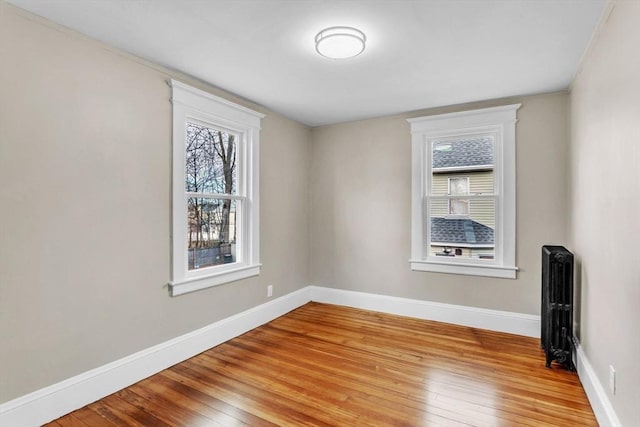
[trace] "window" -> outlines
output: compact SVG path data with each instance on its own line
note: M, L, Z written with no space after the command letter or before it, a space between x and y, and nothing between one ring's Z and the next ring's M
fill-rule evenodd
M409 119L412 135L412 247L411 266L413 270L507 278L516 278L515 253L515 135L516 112L520 104Z
M469 195L469 177L448 177L448 196L454 196ZM448 211L450 215L460 215L469 216L469 199L449 198L448 203L449 207Z
M173 109L172 276L170 287L173 296L257 275L260 271L259 251L258 156L260 121L263 115L171 79Z

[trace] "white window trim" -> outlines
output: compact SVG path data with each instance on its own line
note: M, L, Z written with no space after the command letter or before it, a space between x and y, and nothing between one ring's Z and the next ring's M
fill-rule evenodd
M492 170L494 165L477 165L473 166L466 166L448 167L432 168L433 173L450 173L464 171L464 172L473 171L479 171Z
M167 81L172 89L173 120L172 195L172 269L169 287L172 296L178 295L258 275L260 271L259 210L259 135L263 114L254 111L174 80ZM238 246L242 252L238 262L189 271L187 249L187 195L185 188L186 123L190 120L227 130L239 136L238 147L239 158L238 197L242 198L242 211Z
M412 270L515 279L517 270L515 263L516 237L516 140L515 136L516 112L521 104L503 106L408 119L411 127L412 144L412 238L410 263ZM431 158L430 141L436 138L455 137L481 133L493 133L495 137L494 178L499 202L496 207L496 224L494 235L496 250L494 260L489 262L457 258L445 259L431 255L428 247L430 228L427 223L427 192L431 187Z

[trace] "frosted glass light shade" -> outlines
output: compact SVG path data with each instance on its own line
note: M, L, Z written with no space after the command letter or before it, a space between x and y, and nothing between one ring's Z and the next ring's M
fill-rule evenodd
M351 27L330 27L319 32L315 38L316 50L320 55L334 59L344 59L356 56L363 52L365 48L366 37L362 31Z

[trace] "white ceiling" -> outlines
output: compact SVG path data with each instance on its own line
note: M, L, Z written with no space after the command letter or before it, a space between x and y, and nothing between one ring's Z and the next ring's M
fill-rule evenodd
M607 0L221 0L8 0L13 4L141 57L185 73L265 106L310 126L334 123L479 100L560 90L567 88L577 70L581 58L602 13ZM365 52L356 58L336 61L319 56L314 49L314 36L323 28L338 25L354 26L365 32L368 40Z

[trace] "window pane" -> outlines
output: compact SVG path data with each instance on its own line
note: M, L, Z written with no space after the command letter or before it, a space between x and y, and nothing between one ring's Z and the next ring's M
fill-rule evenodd
M193 270L223 264L236 262L236 235L237 213L236 205L240 202L234 200L205 198L188 198L187 202L188 214L187 234L188 264L189 270Z
M186 149L185 188L187 192L231 194L236 194L236 180L237 172L236 168L237 136L218 129L187 122Z
M468 187L469 177L449 177L449 186L448 195L465 195L469 194ZM469 201L466 199L451 199L449 202L449 214L454 215L469 215Z
M456 199L438 198L430 201L430 229L431 235L430 254L435 256L460 257L479 259L493 259L495 254L494 241L495 207L495 200L486 198ZM464 202L469 214L465 217L447 215L447 201L452 206Z
M493 165L493 136L489 135L483 135L450 140L436 140L432 141L432 169L436 170L447 168L453 168L491 166Z
M469 199L451 199L449 205L449 214L454 215L469 215Z
M457 139L431 140L432 167L431 186L431 193L435 195L456 194L475 194L479 193L490 194L494 192L493 175L494 149L494 139L491 134Z
M464 195L468 194L468 185L469 179L466 177L461 177L457 178L449 178L449 194L454 195Z

